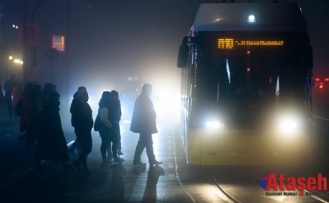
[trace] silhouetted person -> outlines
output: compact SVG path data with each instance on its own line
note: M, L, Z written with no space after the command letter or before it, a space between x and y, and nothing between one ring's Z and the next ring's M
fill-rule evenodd
M0 84L0 105L2 105L4 101L4 95L2 89L2 84Z
M36 171L41 169L41 160L59 161L63 164L63 170L71 168L67 163L69 159L68 150L61 123L61 120L59 112L60 108L59 109L60 101L60 94L56 92L51 92L47 100L44 108L41 115L41 124L40 133L38 137L35 156L36 160L35 167Z
M12 93L12 104L14 120L17 120L17 115L18 117L16 110L17 105L20 100L22 99L23 93L22 85L19 83L13 88Z
M74 101L73 101L70 109L72 116L72 124L75 130L75 132L80 148L80 153L78 158L74 164L78 171L82 171L84 175L85 174L89 174L91 173L87 166L87 155L91 152L92 148L92 141L91 132L93 125L92 111L88 103L89 96L87 91L85 87L79 87L78 91L75 94Z
M120 123L122 113L121 108L121 104L119 99L119 95L117 91L113 90L109 93L111 93L111 105L113 109L114 120L115 125L117 125L115 128L115 134L117 137L118 144L116 145L118 146L117 149L118 156L123 155L123 154L121 150L121 137L120 126L119 121ZM109 144L108 151L111 151L111 144ZM112 153L108 152L112 156L113 156Z
M79 102L78 98L77 97L79 93L79 91L83 91L87 89L86 88L82 86L80 87L79 87L77 92L73 95L73 99L70 106L71 120L71 125L74 127L77 123L79 118L77 116L79 115L74 113L76 112L74 112L78 102ZM76 155L75 152L76 149L78 152L79 155L80 153L80 147L77 139L76 139L69 148L69 152L74 155Z
M25 84L23 94L21 101L19 101L17 105L21 106L16 110L19 111L20 119L20 132L22 132L22 135L18 138L21 143L25 145L30 146L34 145L35 143L36 122L40 122L37 118L38 109L34 99L34 87L32 83L29 82Z
M37 139L39 131L40 131L40 119L42 111L44 107L44 103L42 99L42 89L41 85L37 84L35 84L32 91L32 98L31 103L32 107L31 124L31 138L34 142Z
M118 138L116 134L116 133L118 129L117 129L119 125L116 120L114 114L114 109L112 105L111 107L111 93L108 91L104 91L100 100L99 105L98 114L96 120L95 125L99 125L100 127L98 130L102 141L100 149L103 161L103 165L107 164L110 161L108 157L106 157L106 153L108 149L109 144L112 143L112 153L114 162L120 162L124 161L124 160L117 156Z
M12 94L13 88L17 85L17 81L15 80L15 76L12 74L10 77L10 79L6 81L3 88L4 88L4 101L7 106L8 110L8 116L10 121L14 120L13 119L13 115L12 100Z
M42 99L44 103L48 100L47 99L51 92L57 91L57 89L56 85L52 84L47 82L48 83L45 83L43 88L42 89Z
M142 88L142 92L138 97L135 102L132 119L130 129L133 132L140 134L138 143L137 144L134 157L133 164L134 166L146 165L141 162L141 155L145 147L149 162L150 165L157 164L157 165L163 163L157 161L155 157L153 149L153 145L152 134L157 133L156 120L156 113L152 102L150 96L152 93L152 86L149 84L144 84Z

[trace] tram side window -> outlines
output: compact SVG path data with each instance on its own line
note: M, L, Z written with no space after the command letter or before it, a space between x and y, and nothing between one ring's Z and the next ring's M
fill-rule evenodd
M205 62L199 61L198 76L198 84L200 88L198 94L198 98L203 98L202 100L207 103L207 105L215 106L219 107L225 104L227 97L228 90L229 86L229 79L228 74L226 68L226 59L222 58L217 59L213 59L209 61Z

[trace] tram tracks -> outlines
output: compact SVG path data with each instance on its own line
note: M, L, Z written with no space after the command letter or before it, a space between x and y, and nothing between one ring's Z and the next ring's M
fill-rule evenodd
M210 178L210 185L215 186L215 191L217 196L222 200L226 202L235 203L242 203L226 191L217 181L215 177L211 177L211 178L208 177L209 180ZM188 190L184 185L181 180L181 178L178 171L177 149L176 149L175 138L176 137L172 136L173 142L173 147L175 166L175 176L176 180L181 188L184 192L190 201L194 203L198 202Z
M216 177L210 174L204 178L208 179L208 185L214 188L214 192L219 199L223 202L238 203L245 202L241 200L240 200L238 196L234 195L227 190L225 188ZM178 163L176 153L177 147L179 148L180 147L175 145L175 136L173 136L174 149L175 165L175 171L176 179L180 186L188 197L191 202L199 202L199 199L197 195L192 191L191 191L189 187L185 185L180 176L178 170ZM329 199L324 195L329 195L329 192L328 194L322 193L324 194L318 194L313 192L313 194L307 197L303 196L304 197L295 197L298 198L308 198L308 202L316 202L329 203ZM327 122L329 121L329 119L315 115L314 118L317 119ZM281 202L290 201L292 200L288 197L283 197ZM312 193L312 192L305 190L305 193ZM305 201L301 199L297 201ZM275 200L272 201L275 202Z
M211 177L211 178L215 185L218 191L217 195L218 195L224 200L228 201L232 203L240 203L242 202L237 199L232 195L225 190L218 182L215 177Z

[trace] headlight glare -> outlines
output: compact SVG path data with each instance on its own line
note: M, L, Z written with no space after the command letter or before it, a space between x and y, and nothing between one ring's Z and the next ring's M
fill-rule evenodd
M209 128L224 128L225 124L224 126L224 123L221 122L216 120L212 120L214 121L207 121L206 123L206 127Z
M286 116L279 118L278 122L278 126L277 126L280 133L289 134L293 133L297 133L300 130L301 126L300 120L296 117L292 116Z

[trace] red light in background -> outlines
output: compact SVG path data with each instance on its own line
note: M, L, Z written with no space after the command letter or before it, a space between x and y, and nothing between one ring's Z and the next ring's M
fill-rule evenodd
M316 78L315 81L318 82L320 81L320 78Z
M319 89L323 89L324 86L322 82L321 82L319 86Z
M327 82L329 82L329 78L327 78L323 79Z

